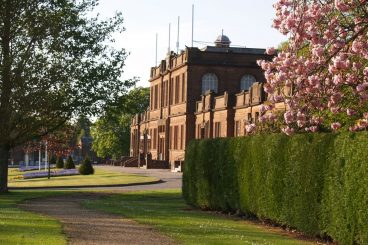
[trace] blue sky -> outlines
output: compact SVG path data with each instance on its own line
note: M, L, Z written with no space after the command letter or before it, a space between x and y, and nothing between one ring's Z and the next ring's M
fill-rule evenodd
M110 17L117 11L122 11L124 18L126 31L116 36L117 41L115 45L119 47L124 47L130 54L127 59L124 71L123 78L140 77L139 86L148 86L150 67L155 66L155 43L156 33L158 33L158 61L164 58L168 48L168 27L171 22L171 49L176 51L177 27L177 19L180 15L180 50L191 45L191 14L192 4L195 4L194 40L209 42L213 42L223 29L234 45L239 45L251 48L264 48L277 45L287 38L271 27L274 11L272 5L277 0L194 0L190 1L178 0L100 0L100 4L96 10L103 17ZM203 47L203 44L194 43L194 46Z

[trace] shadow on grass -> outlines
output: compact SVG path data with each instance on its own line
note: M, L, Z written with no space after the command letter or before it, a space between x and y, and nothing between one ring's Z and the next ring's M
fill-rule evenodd
M16 191L14 192L10 192L6 194L0 194L0 244L56 244L54 245L62 244L66 244L66 240L61 231L61 226L59 222L44 216L21 210L17 205L20 202L26 199L39 198L54 195L65 194L65 192L58 192Z
M179 190L172 190L170 191L156 191L134 192L116 194L97 200L87 201L84 205L89 208L96 209L112 213L131 218L141 223L150 225L154 227L158 230L172 237L185 244L313 244L307 241L297 240L283 234L278 233L267 228L263 227L247 222L225 217L221 215L217 215L190 208L185 203Z

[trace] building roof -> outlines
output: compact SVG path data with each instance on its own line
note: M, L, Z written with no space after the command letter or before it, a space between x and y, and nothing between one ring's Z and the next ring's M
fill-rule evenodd
M250 54L254 54L261 55L265 54L266 49L250 48L231 47L221 47L211 46L207 46L203 48L202 47L201 51L208 52L212 52L231 53Z

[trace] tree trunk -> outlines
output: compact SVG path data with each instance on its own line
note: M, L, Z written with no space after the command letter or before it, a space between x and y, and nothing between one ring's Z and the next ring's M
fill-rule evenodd
M3 193L8 192L8 165L9 153L10 149L8 146L0 145L0 193Z

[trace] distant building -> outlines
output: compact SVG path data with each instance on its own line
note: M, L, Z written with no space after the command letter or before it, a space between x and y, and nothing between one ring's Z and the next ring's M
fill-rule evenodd
M215 46L208 46L202 49L188 47L179 54L171 53L156 67L151 68L150 81L150 106L147 111L134 117L131 126L131 137L130 156L135 157L141 156L139 161L152 158L157 161L168 162L172 170L177 168L184 159L186 145L192 139L240 136L245 134L244 128L247 123L257 120L260 115L259 108L266 96L261 85L266 81L263 72L256 62L261 59L269 60L273 57L266 55L264 49L243 48L231 47L229 38L222 34L215 40Z

